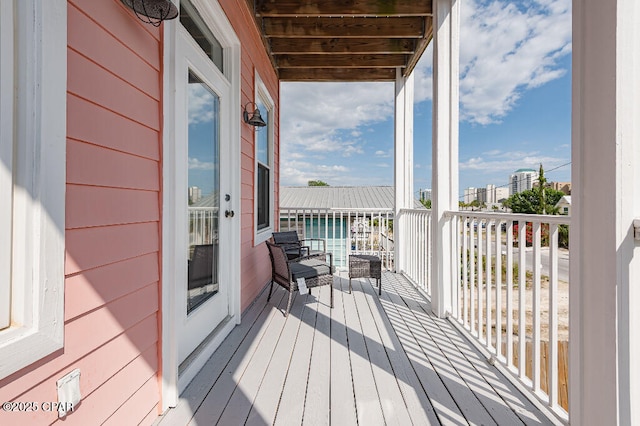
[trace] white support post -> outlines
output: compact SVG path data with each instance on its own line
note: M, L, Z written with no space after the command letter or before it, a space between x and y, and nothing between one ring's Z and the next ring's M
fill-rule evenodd
M459 21L459 0L434 0L433 73L433 125L432 154L432 228L433 243L432 284L432 305L434 313L440 317L446 316L451 310L451 287L454 282L451 265L455 260L452 255L451 238L452 229L450 219L445 217L445 210L458 210L458 151L459 79Z
M640 181L640 82L637 77L640 73L640 31L636 28L640 18L640 6L637 0L573 0L573 78L572 163L573 201L570 234L570 321L569 402L571 423L583 425L621 424L640 424L640 363L640 338L638 334L640 327L640 247L633 235L633 219L640 216L640 193L637 186Z
M399 215L400 209L413 207L413 113L414 87L414 78L412 73L407 77L403 77L401 68L397 68L396 72L395 93L395 151L394 158L395 162L394 175L395 194L394 225L394 265L396 272L402 272L405 268L403 263L407 252L404 241L410 241L410 238L403 238L404 226L404 219Z

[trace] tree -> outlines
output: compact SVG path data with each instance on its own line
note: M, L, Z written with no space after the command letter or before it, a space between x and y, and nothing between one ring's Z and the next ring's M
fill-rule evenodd
M546 201L545 197L546 189L546 184L547 180L544 176L544 172L542 164L540 164L539 171L537 192L538 198L538 209L537 214L545 214Z
M420 201L426 209L431 209L432 203L431 199L421 199Z
M328 186L330 185L325 182L320 180L310 180L308 181L308 185L309 187L316 186Z

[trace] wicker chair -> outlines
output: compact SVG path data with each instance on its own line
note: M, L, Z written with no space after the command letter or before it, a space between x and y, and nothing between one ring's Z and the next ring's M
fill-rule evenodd
M283 246L289 260L295 259L301 257L301 256L314 257L324 260L326 263L326 241L323 239L313 238L299 239L297 231L283 231L281 232L272 232L273 242L277 245ZM312 249L312 246L317 247L321 247L321 249Z
M333 308L333 262L331 253L327 253L331 262L328 264L317 257L302 256L293 260L289 260L283 246L277 245L267 241L266 243L268 248L272 266L272 279L268 299L269 302L273 289L274 282L285 288L289 293L287 306L285 317L288 316L291 305L293 292L298 290L297 278L304 278L306 285L309 289L325 285L330 285L330 298L331 308Z

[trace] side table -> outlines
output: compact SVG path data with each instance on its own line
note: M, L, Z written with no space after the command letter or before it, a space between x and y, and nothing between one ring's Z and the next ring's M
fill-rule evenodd
M369 255L349 255L349 293L352 293L352 287L351 278L359 278L366 277L375 278L379 289L379 295L381 295L381 260L377 256Z

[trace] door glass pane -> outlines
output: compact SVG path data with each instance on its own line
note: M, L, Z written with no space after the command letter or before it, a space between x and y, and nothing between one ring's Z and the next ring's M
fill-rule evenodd
M188 84L188 192L189 196L188 217L189 246L188 251L188 290L187 313L189 313L218 292L218 240L219 196L219 121L220 99L196 75L189 71Z

